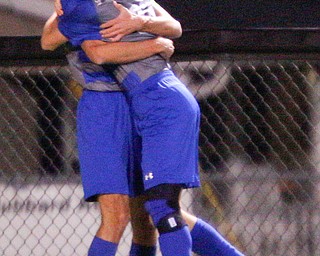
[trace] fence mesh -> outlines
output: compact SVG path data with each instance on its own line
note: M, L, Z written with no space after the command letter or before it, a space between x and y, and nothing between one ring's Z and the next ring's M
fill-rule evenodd
M202 188L186 191L183 198L183 207L211 223L246 255L263 256L320 255L319 239L320 235L319 182L319 121L320 83L318 59L277 58L268 56L234 59L228 55L223 55L216 59L212 57L202 60L175 61L171 63L176 74L188 87L196 97L202 109L200 143L200 163L202 179ZM97 205L83 202L77 155L75 132L76 106L82 90L73 79L67 65L0 66L0 193L1 197L0 206L0 250L5 256L20 255L86 255L87 249L100 221ZM117 255L127 255L131 240L131 232L128 226Z

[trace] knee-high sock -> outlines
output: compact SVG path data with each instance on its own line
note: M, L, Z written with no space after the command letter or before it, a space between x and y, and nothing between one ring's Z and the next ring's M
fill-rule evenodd
M88 252L88 256L99 256L103 255L104 256L114 256L116 253L118 244L107 241L95 236L91 244Z
M133 243L132 244L130 250L129 256L155 256L156 254L156 246L146 246L140 245Z
M160 249L163 256L191 256L192 254L191 250L192 244L190 232L188 227L184 226L183 228L172 232L161 234L160 233L159 239Z
M191 237L189 229L186 225L182 225L175 223L178 227L172 228L172 232L170 229L165 232L159 232L159 239L160 249L163 256L191 256L191 252L192 244ZM172 214L177 210L172 208L167 204L166 200L159 199L159 200L146 201L145 205L146 209L149 213L154 223L158 230L161 229L161 221L170 221L165 219L171 214ZM171 226L171 224L168 225Z
M201 256L243 256L243 254L241 253L224 238L211 226L207 223L200 219L198 219L194 227L191 231L192 243L192 251L196 253Z

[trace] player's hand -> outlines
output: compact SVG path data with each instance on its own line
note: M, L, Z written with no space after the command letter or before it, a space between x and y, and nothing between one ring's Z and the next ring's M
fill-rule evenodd
M145 18L141 16L135 15L122 5L114 1L114 4L116 8L120 11L119 15L114 19L108 21L100 26L101 30L100 33L104 39L105 38L106 38L113 42L120 41L123 36L130 34L136 31L139 31L143 25Z
M173 55L174 51L174 45L172 40L163 37L159 37L155 39L157 44L161 45L162 49L163 50L159 53L165 60L169 60L172 55Z
M56 12L58 16L62 16L63 15L63 11L61 3L61 0L54 0L54 7Z

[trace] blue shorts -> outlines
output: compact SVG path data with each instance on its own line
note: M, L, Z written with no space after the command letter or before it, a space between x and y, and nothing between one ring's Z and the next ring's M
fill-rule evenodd
M84 90L83 94L78 104L77 119L77 136L78 150L80 165L80 170L84 192L85 201L95 201L98 194L128 194L133 196L142 192L143 187L142 182L140 166L134 160L133 142L137 140L139 143L139 138L134 138L127 102L123 92L99 92ZM137 160L139 160L139 155L137 155ZM135 153L139 154L138 149Z
M193 96L175 75L170 70L166 70L150 77L141 83L139 77L133 72L129 74L123 82L134 122L137 132L142 139L142 161L143 179L145 190L161 184L181 184L186 188L199 186L198 155L198 143L200 116L200 112L198 104Z

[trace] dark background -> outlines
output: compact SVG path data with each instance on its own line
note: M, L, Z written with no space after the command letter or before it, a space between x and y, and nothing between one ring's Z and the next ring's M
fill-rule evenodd
M280 0L259 0L230 0L226 1L212 0L199 0L195 1L189 0L157 0L158 3L171 13L174 17L180 21L184 29L209 29L207 28L224 29L255 28L315 28L320 27L320 1Z

